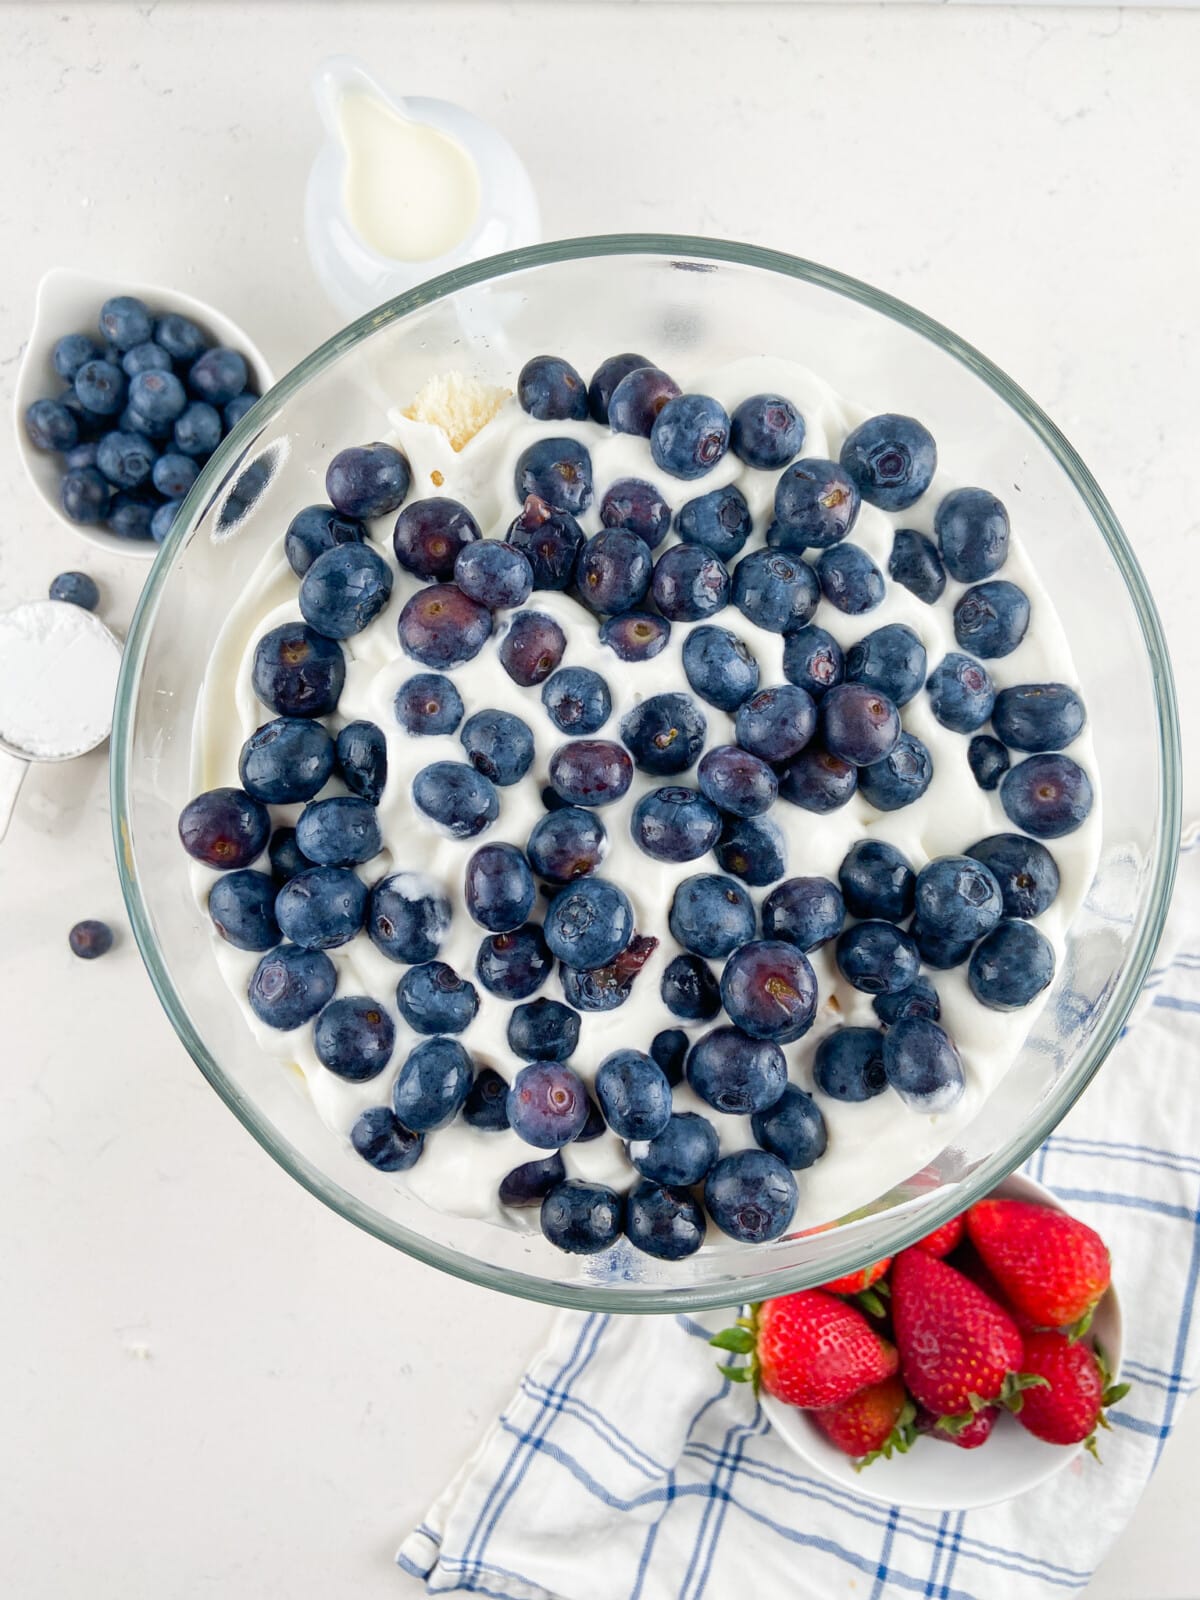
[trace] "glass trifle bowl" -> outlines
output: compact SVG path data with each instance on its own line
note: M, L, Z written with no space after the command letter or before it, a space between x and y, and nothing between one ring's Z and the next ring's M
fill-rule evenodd
M429 282L345 328L279 382L232 433L201 474L152 570L128 636L112 735L112 799L117 859L133 928L159 998L198 1067L255 1138L299 1183L352 1222L420 1260L492 1288L548 1302L613 1311L671 1311L737 1304L824 1282L901 1248L990 1190L1050 1133L1099 1068L1128 1016L1159 940L1172 885L1179 824L1179 750L1174 689L1159 620L1132 551L1101 491L1062 433L1005 374L946 329L873 288L813 263L749 246L686 237L614 236L559 242L490 259ZM940 457L1006 499L1065 629L1089 717L1101 818L1099 863L1043 1006L1020 1053L964 1127L900 1182L883 1182L850 1213L757 1245L739 1244L711 1227L703 1249L681 1261L664 1261L621 1244L599 1255L564 1255L537 1231L536 1210L515 1226L438 1210L365 1161L317 1115L302 1076L260 1049L218 967L210 923L194 891L176 829L180 811L195 790L194 730L211 655L224 622L298 509L325 499L325 467L339 449L387 435L387 415L449 369L510 390L530 354L560 352L586 374L613 351L645 349L662 364L700 371L762 353L800 363L864 407L920 416L937 438Z

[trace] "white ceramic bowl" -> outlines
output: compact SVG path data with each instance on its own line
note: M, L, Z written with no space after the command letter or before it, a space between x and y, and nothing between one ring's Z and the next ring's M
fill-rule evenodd
M16 384L14 418L18 452L30 480L53 516L73 534L107 551L149 560L158 553L157 542L120 538L102 527L78 524L66 516L61 507L60 485L63 474L61 458L55 453L37 450L29 441L24 424L25 411L35 399L58 396L65 384L53 367L52 350L58 339L69 332L95 333L101 305L113 295L130 294L142 299L156 316L177 312L192 319L217 343L241 351L250 369L252 384L261 396L275 381L267 362L247 334L232 320L209 305L185 293L156 286L103 277L66 268L48 270L38 285L33 325L26 344Z
M776 1434L809 1468L858 1496L883 1504L917 1510L968 1510L1008 1500L1043 1483L1080 1456L1084 1446L1053 1446L1030 1435L1010 1414L1002 1412L988 1441L976 1450L964 1450L926 1436L918 1437L908 1453L877 1461L857 1472L849 1458L835 1448L805 1412L764 1394L760 1400ZM1104 1352L1115 1379L1120 1369L1122 1326L1116 1290L1110 1287L1096 1310L1091 1333ZM1015 1173L998 1186L994 1194L1064 1209L1051 1192L1028 1178Z

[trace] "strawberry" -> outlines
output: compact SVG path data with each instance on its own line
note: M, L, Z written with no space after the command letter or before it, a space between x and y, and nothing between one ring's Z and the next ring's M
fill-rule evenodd
M854 1273L830 1281L820 1286L825 1293L847 1296L852 1296L871 1288L884 1276L891 1264L892 1258L887 1257Z
M964 1217L961 1215L954 1217L915 1243L912 1248L918 1249L933 1257L944 1258L957 1248L962 1241L965 1226Z
M1108 1427L1104 1409L1120 1400L1130 1389L1129 1383L1113 1384L1102 1353L1055 1330L1030 1333L1024 1341L1023 1368L1042 1377L1047 1385L1027 1392L1017 1420L1033 1435L1052 1444L1071 1445L1082 1441L1099 1460L1095 1435L1096 1427Z
M916 1409L898 1376L894 1376L862 1390L830 1408L813 1412L812 1420L835 1447L854 1459L857 1471L880 1457L891 1459L893 1453L906 1453L914 1438Z
M985 1443L992 1433L1000 1408L996 1406L990 1406L975 1414L959 1419L957 1426L926 1411L919 1411L916 1424L918 1431L938 1440L952 1444L963 1449L975 1449Z
M710 1343L720 1349L752 1357L747 1366L728 1366L721 1368L733 1381L750 1381L784 1402L803 1408L820 1408L834 1405L860 1390L895 1375L898 1365L897 1349L874 1331L862 1313L843 1301L818 1290L806 1290L755 1306L749 1318L738 1318L736 1326L714 1336Z
M1010 1303L1036 1327L1068 1327L1076 1338L1086 1330L1095 1307L1112 1279L1109 1253L1100 1236L1085 1224L1049 1207L1016 1200L990 1199L975 1204L967 1214L967 1229L971 1239Z

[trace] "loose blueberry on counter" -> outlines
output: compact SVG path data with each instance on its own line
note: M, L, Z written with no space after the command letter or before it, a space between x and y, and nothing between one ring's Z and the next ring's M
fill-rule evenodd
M154 460L151 475L153 487L161 494L172 500L180 500L186 496L196 479L199 469L195 460L178 452L168 452Z
M846 804L856 791L858 784L857 768L813 742L787 764L779 774L780 799L818 814L826 814Z
M710 748L701 759L697 772L699 787L706 798L722 811L733 816L745 818L756 816L770 809L778 794L778 779L766 761L737 745L720 745Z
M887 1086L887 1078L883 1062L883 1031L872 1027L843 1027L826 1034L818 1043L813 1064L814 1081L818 1089L831 1098L848 1103L861 1103L882 1093Z
M670 638L670 623L664 618L650 613L630 611L622 615L610 617L602 624L599 635L600 642L613 650L619 659L626 662L640 662L652 659L662 651Z
M796 1183L787 1166L774 1155L762 1150L743 1150L717 1161L705 1180L704 1201L711 1219L724 1233L741 1242L760 1243L779 1237L792 1221L797 1201Z
M1043 934L1029 922L1005 919L975 947L968 964L968 983L976 999L994 1010L1011 1011L1027 1005L1051 983L1055 969L1054 948Z
M894 846L880 839L863 839L854 844L842 861L838 875L845 907L854 917L882 919L896 924L904 921L913 911L916 876L905 856Z
M620 745L610 741L589 739L571 741L558 747L550 757L549 780L556 793L571 806L595 807L615 803L627 793L633 777L633 763L628 752Z
M231 432L257 402L261 398L256 392L245 390L222 408L223 421L226 433Z
M385 955L394 961L412 964L430 961L437 956L451 923L451 905L433 881L416 872L398 872L383 879L370 890L366 927L372 943Z
M730 438L730 418L721 405L712 397L688 393L667 401L656 417L650 436L651 455L656 465L662 470L684 480L691 480L702 476L714 467L726 453Z
M299 512L290 523L284 537L284 553L290 567L298 577L303 577L316 559L339 545L365 541L367 531L361 521L343 515L328 505L311 505ZM155 471L166 462L190 457L167 456L161 457Z
M87 574L75 571L59 573L51 582L48 593L50 599L75 605L87 611L94 611L100 600L99 590L94 580Z
M260 726L247 740L240 753L238 771L242 786L254 798L267 804L285 804L309 801L320 791L333 773L336 755L334 742L320 723L308 718L280 717Z
M222 436L222 417L213 407L203 402L192 402L176 419L171 434L175 450L189 457L206 458L217 448Z
M589 1255L597 1254L613 1245L621 1236L625 1206L624 1198L605 1185L577 1180L566 1180L550 1191L542 1201L540 1213L540 1228L549 1242L566 1253Z
M740 552L751 534L753 525L750 509L742 492L736 485L726 485L686 502L676 516L675 529L681 541L705 547L726 563Z
M1005 918L1035 918L1046 910L1056 898L1060 884L1059 871L1052 855L1043 845L1025 836L1005 833L990 836L969 847L966 854L982 863L991 871L1000 887Z
M762 887L782 879L787 869L787 849L784 835L774 822L765 817L727 819L714 852L721 868L754 887Z
M113 932L109 925L98 919L86 919L72 926L68 935L68 943L73 954L79 959L92 960L100 958L111 950L114 940Z
M642 1176L660 1184L686 1188L701 1183L719 1157L719 1141L715 1130L706 1117L696 1113L673 1114L663 1130L652 1139L631 1141L627 1153L632 1164Z
M541 695L542 702L551 720L560 731L569 734L590 734L595 732L610 718L612 706L611 695L607 684L602 676L588 668L568 667L555 672L544 684Z
M915 915L922 929L934 936L957 941L974 941L989 933L1002 916L1003 902L1000 887L995 877L985 864L970 856L941 856L927 864L917 876L914 895Z
M635 1185L626 1198L626 1232L632 1244L642 1252L656 1258L669 1261L682 1260L698 1251L704 1240L706 1227L703 1208L686 1189L669 1187L644 1180Z
M478 995L473 984L462 978L445 962L431 960L410 968L399 980L396 990L397 1006L404 1020L417 1032L424 1034L456 1034L468 1027L478 1011Z
M631 753L636 767L654 776L676 776L694 764L702 752L707 731L707 722L704 714L689 695L677 692L667 692L649 697L625 716L620 724L621 738Z
M950 651L934 669L928 680L927 687L932 713L943 726L960 733L973 733L990 717L995 702L995 690L986 668L973 657Z
M190 801L179 815L178 831L184 849L195 859L219 871L249 866L262 853L270 833L270 817L264 805L239 788L223 787L204 792Z
M674 957L664 971L660 984L660 995L668 1010L674 1015L689 1021L706 1021L714 1018L720 1009L720 995L718 982L705 962L696 955L689 953Z
M629 942L634 928L633 911L627 896L618 886L597 877L586 877L562 888L552 901L545 915L544 938L551 952L568 967L584 970L601 968L613 961Z
M391 1173L410 1169L422 1155L424 1144L423 1136L412 1132L401 1125L388 1107L372 1107L362 1113L352 1127L350 1138L355 1152L378 1170Z
M25 411L25 430L30 441L39 451L66 452L75 447L79 440L79 428L75 418L67 407L55 400L40 399L33 402Z
M525 556L530 566L534 589L565 591L572 583L578 558L585 536L574 516L564 510L553 508L548 501L536 495L525 498L522 510L508 528L504 542Z
M732 712L757 690L759 679L758 663L743 641L728 629L713 625L704 625L691 630L685 640L682 652L682 662L689 684L696 694L719 709Z
M1003 566L1008 554L1009 536L1009 518L1004 504L987 490L968 487L952 491L941 500L935 513L934 528L946 570L959 582L973 583L989 577Z
M787 941L761 940L745 944L728 958L721 979L722 1004L734 1025L752 1038L782 1044L797 1040L809 1030L815 1017L818 983L808 958Z
M558 623L546 614L533 611L521 611L513 617L498 646L498 656L508 675L521 687L533 687L545 681L560 666L566 647L565 633Z
M805 748L815 733L817 722L816 704L807 690L789 683L761 690L737 707L735 729L738 745L766 763L785 763Z
M715 846L722 829L721 817L716 807L694 789L667 785L648 792L636 803L631 817L630 830L634 841L644 853L658 860L670 862L684 862L698 859Z
M561 1156L556 1153L549 1158L527 1162L513 1169L501 1181L497 1195L503 1205L511 1207L526 1207L540 1204L546 1195L565 1181L566 1173Z
M516 1001L527 999L542 986L553 967L553 959L547 946L542 929L538 924L529 923L514 932L496 935L482 941L476 957L476 974L484 988L501 999Z
M140 434L116 431L104 435L97 447L97 465L107 480L116 488L133 489L143 484L150 478L155 459L154 445Z
M649 1140L663 1132L670 1120L672 1103L670 1086L660 1067L648 1056L636 1050L623 1048L607 1055L597 1069L594 1087L598 1103L609 1127L623 1140Z
M624 529L605 529L586 541L579 552L575 573L575 580L580 598L597 614L607 615L629 611L643 599L649 586L654 563L649 547L639 536Z
M491 1068L484 1067L478 1072L465 1099L462 1112L464 1122L477 1130L487 1132L507 1130L509 1126L507 1100L509 1086L505 1078Z
M860 615L875 608L882 602L886 588L882 573L862 547L844 542L822 552L816 563L816 572L821 591L826 600L838 610L849 615Z
M469 914L481 926L495 933L511 932L524 924L533 908L537 895L534 879L524 856L514 845L492 842L474 852L467 862L464 878L464 899Z
M274 915L285 937L302 949L327 949L344 945L363 928L367 913L368 891L362 881L349 869L330 866L313 866L297 872L278 890L273 903Z
M628 372L612 390L608 406L608 423L613 432L649 438L656 418L668 401L679 396L681 392L678 386L665 372L653 366L645 366Z
M154 331L151 316L144 302L134 296L120 295L106 299L100 311L99 330L103 338L123 352L151 339Z
M909 988L917 978L919 967L918 951L913 939L890 922L879 919L868 919L845 929L838 937L836 949L837 966L843 977L856 989L870 995L899 993Z
M968 764L979 787L986 792L994 791L1011 765L1008 751L1001 741L989 735L975 735L970 740L967 752Z
M934 986L926 978L918 976L912 985L896 994L883 994L875 996L872 1003L874 1011L882 1023L888 1026L906 1018L917 1017L937 1022L940 1017L940 999Z
M383 847L376 809L366 801L353 796L337 796L308 803L297 820L297 842L303 853L312 861L321 865L350 866L371 860Z
M141 495L119 492L113 497L107 521L108 529L119 537L131 539L153 539L153 520L157 509L154 501Z
M146 371L172 371L172 359L167 351L151 339L131 348L123 354L121 364L123 369L130 378Z
M627 352L606 359L596 370L588 387L588 406L593 420L606 425L609 420L609 407L612 393L623 378L634 370L654 366L647 358L639 354Z
M767 543L773 548L799 555L808 548L827 549L844 539L854 524L860 508L859 490L843 468L830 460L811 458L795 462L783 473L776 488L774 503L774 519L767 532Z
M314 1028L314 1049L322 1064L336 1075L352 1082L369 1081L383 1071L391 1057L395 1039L394 1024L379 1002L363 995L331 1000L318 1016Z
M565 512L574 518L589 508L593 497L592 462L587 448L577 440L565 436L538 439L520 454L514 470L514 492L519 502L525 503L528 496L534 496L556 511Z
M396 560L402 568L422 579L448 581L455 576L457 558L466 547L482 539L480 527L467 507L449 497L435 496L410 502L400 510L395 523L392 542Z
M499 816L499 799L493 782L473 766L458 762L438 761L427 766L417 773L412 782L412 797L417 808L450 837L460 839L473 837L486 830Z
M294 827L280 827L272 833L268 846L268 852L273 878L277 886L281 886L301 871L307 870L312 864L305 858L296 843Z
M799 557L769 549L755 550L739 562L732 574L732 599L737 608L754 624L768 631L785 634L796 631L809 621L819 602L820 590L813 568Z
M898 706L903 706L916 695L925 683L927 658L924 646L913 630L902 624L887 624L871 632L850 648L845 657L845 679L847 683L863 685L887 696Z
M1085 770L1068 757L1060 754L1033 755L1013 767L1001 782L1000 797L1005 813L1016 826L1040 839L1054 839L1074 831L1087 819L1093 804L1092 784Z
M574 1010L556 1001L544 998L513 1007L507 1026L507 1041L514 1054L524 1061L560 1062L569 1059L577 1047L580 1033L580 1017Z
M632 984L660 942L657 938L634 934L625 948L607 965L589 970L577 969L561 963L559 972L564 994L569 1003L580 1011L605 1012L616 1009L625 1003L632 991Z
M464 711L462 700L452 680L442 674L420 673L406 680L397 691L394 700L394 710L397 722L406 732L415 736L449 734L455 731L462 719Z
M121 368L104 359L94 359L86 362L77 370L74 380L74 391L81 406L87 411L101 417L115 416L124 408L128 380Z
M466 544L459 550L453 568L454 581L469 598L493 611L521 606L531 593L534 585L533 569L526 554L514 545L503 541L479 539L475 542Z
M821 731L825 748L832 754L857 766L867 766L883 760L896 748L902 730L898 709L885 695L863 684L843 683L833 688L823 697L820 708Z
M380 728L369 720L351 722L339 731L335 746L338 767L347 786L353 794L375 805L380 800L386 783L387 769L386 739Z
M722 959L754 937L756 918L754 904L745 888L734 879L716 874L699 874L682 881L675 890L669 915L669 927L674 938L690 952L709 959Z
M662 615L672 621L697 621L713 616L728 604L730 589L729 572L720 558L701 545L681 543L668 548L655 563L651 587L654 601Z
M816 625L810 624L784 637L783 671L790 684L817 698L843 682L844 676L844 657L840 646L830 633Z
M825 1152L827 1145L827 1131L824 1117L811 1095L789 1082L778 1101L767 1110L754 1113L751 1124L755 1139L761 1147L777 1157L791 1170L801 1170L813 1165Z
M592 872L601 864L607 851L607 833L601 820L588 810L572 806L565 806L540 819L534 826L527 843L527 856L536 873L551 883L564 884Z
M652 1059L661 1069L669 1085L673 1087L683 1080L685 1059L689 1048L689 1040L685 1030L677 1028L659 1030L651 1041L649 1053Z
M927 747L914 735L903 731L894 749L883 761L858 769L858 788L863 797L879 811L890 811L900 809L918 800L925 792L933 776L933 763Z
M1029 624L1030 606L1028 598L1022 589L1007 580L993 580L976 586L966 591L955 606L953 618L956 641L965 649L971 649L979 658L994 659L1008 655L1022 642Z
M109 512L112 496L111 486L96 466L86 466L71 470L64 474L60 486L60 503L69 519L82 525L95 525L105 520Z
M507 787L519 782L530 768L534 754L534 740L528 725L514 713L487 708L470 717L460 731L460 741L472 767L492 783Z
M736 1026L717 1027L704 1035L691 1047L685 1065L687 1081L697 1095L716 1110L731 1115L746 1115L767 1109L778 1101L787 1083L787 1066L783 1053L776 1042L751 1037Z
M171 372L149 370L138 373L130 379L127 393L129 410L153 425L174 424L188 407L188 396L180 380ZM196 392L196 398L202 402L213 403L207 394Z
M492 617L487 608L467 596L454 584L434 584L411 595L403 607L398 623L398 639L404 651L427 667L442 669L460 665L476 657L492 632Z
M268 632L255 647L252 674L253 687L258 699L279 715L312 718L328 714L336 708L345 680L345 658L339 644L301 622L287 622Z
M464 1103L474 1077L472 1058L457 1040L441 1036L424 1039L411 1051L401 1068L393 1088L392 1108L399 1121L414 1132L425 1133L444 1126L453 1120Z
M338 975L330 958L322 951L309 951L290 944L282 944L262 957L251 978L247 991L249 1003L256 1017L265 1024L280 1031L292 1031L314 1018L333 997Z
M585 420L588 415L588 392L582 377L570 363L561 358L550 355L537 355L527 361L518 375L517 396L521 408L538 421Z
M1005 745L1016 750L1039 753L1061 750L1077 737L1086 722L1086 713L1082 700L1074 690L1061 683L1024 684L1002 690L997 694L992 716L993 729Z
M656 487L642 479L628 478L615 481L605 493L600 504L600 520L605 528L624 529L640 537L651 550L657 547L671 530L672 510Z
M952 1040L938 1024L920 1017L900 1020L888 1030L883 1040L883 1062L888 1082L910 1109L927 1114L939 1113L956 1104L964 1092L965 1081L961 1060Z
M189 363L202 353L207 343L204 333L194 322L178 313L170 313L157 320L153 338L174 360Z
M731 416L730 447L735 455L749 466L762 470L778 470L800 452L805 438L805 421L792 401L776 394L764 393L751 396L737 406Z
M363 446L347 448L335 455L327 469L325 483L329 501L340 512L353 518L368 519L383 516L400 509L411 487L412 473L407 457L398 449L385 443L376 442Z
M52 350L52 360L56 373L65 380L70 381L85 362L103 357L103 350L89 336L74 333L65 335L57 340Z
M839 889L829 880L818 877L796 877L779 884L765 900L762 910L763 933L768 939L786 941L806 953L836 938L842 929L845 917L845 905Z
M840 453L840 464L857 486L864 500L886 511L902 510L914 504L930 485L937 465L936 445L928 430L915 419L904 415L882 414L868 419L847 436Z
M936 545L925 535L914 529L896 529L888 565L888 574L926 604L933 605L940 599L946 585L946 571Z
M588 1116L589 1100L585 1086L573 1069L561 1062L544 1060L531 1062L516 1074L508 1091L507 1106L509 1124L517 1135L528 1144L544 1149L558 1149L571 1141L582 1131Z
M243 868L242 872L228 872L214 883L208 901L208 912L218 933L238 950L274 950L280 938L280 927L275 919L275 881L268 872L252 872Z

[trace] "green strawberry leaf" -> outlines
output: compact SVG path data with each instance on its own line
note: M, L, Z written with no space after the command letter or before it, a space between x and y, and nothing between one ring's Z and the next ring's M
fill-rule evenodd
M1096 1434L1093 1432L1084 1442L1084 1447L1093 1457L1098 1463L1102 1464L1102 1459L1100 1456L1097 1444Z
M1049 1387L1048 1379L1036 1374L1010 1372L1006 1375L997 1401L1014 1415L1019 1414L1023 1406L1023 1391L1037 1387Z
M1107 1386L1102 1395L1102 1405L1106 1408L1116 1404L1128 1394L1132 1386L1129 1382L1121 1382Z
M749 1354L754 1350L755 1342L752 1332L744 1326L736 1326L724 1330L711 1337L708 1342L715 1348L738 1354Z
M1097 1306L1093 1305L1073 1324L1066 1328L1066 1334L1069 1341L1074 1344L1090 1330Z
M860 1292L852 1298L853 1303L860 1309L869 1315L881 1318L886 1315L886 1308L883 1300L878 1292L878 1285Z
M966 1427L973 1421L976 1413L971 1409L963 1413L942 1416L937 1419L936 1426L937 1430L953 1437L963 1432Z
M741 1383L754 1381L754 1375L751 1366L736 1366L731 1365L718 1366L718 1370L732 1382Z

